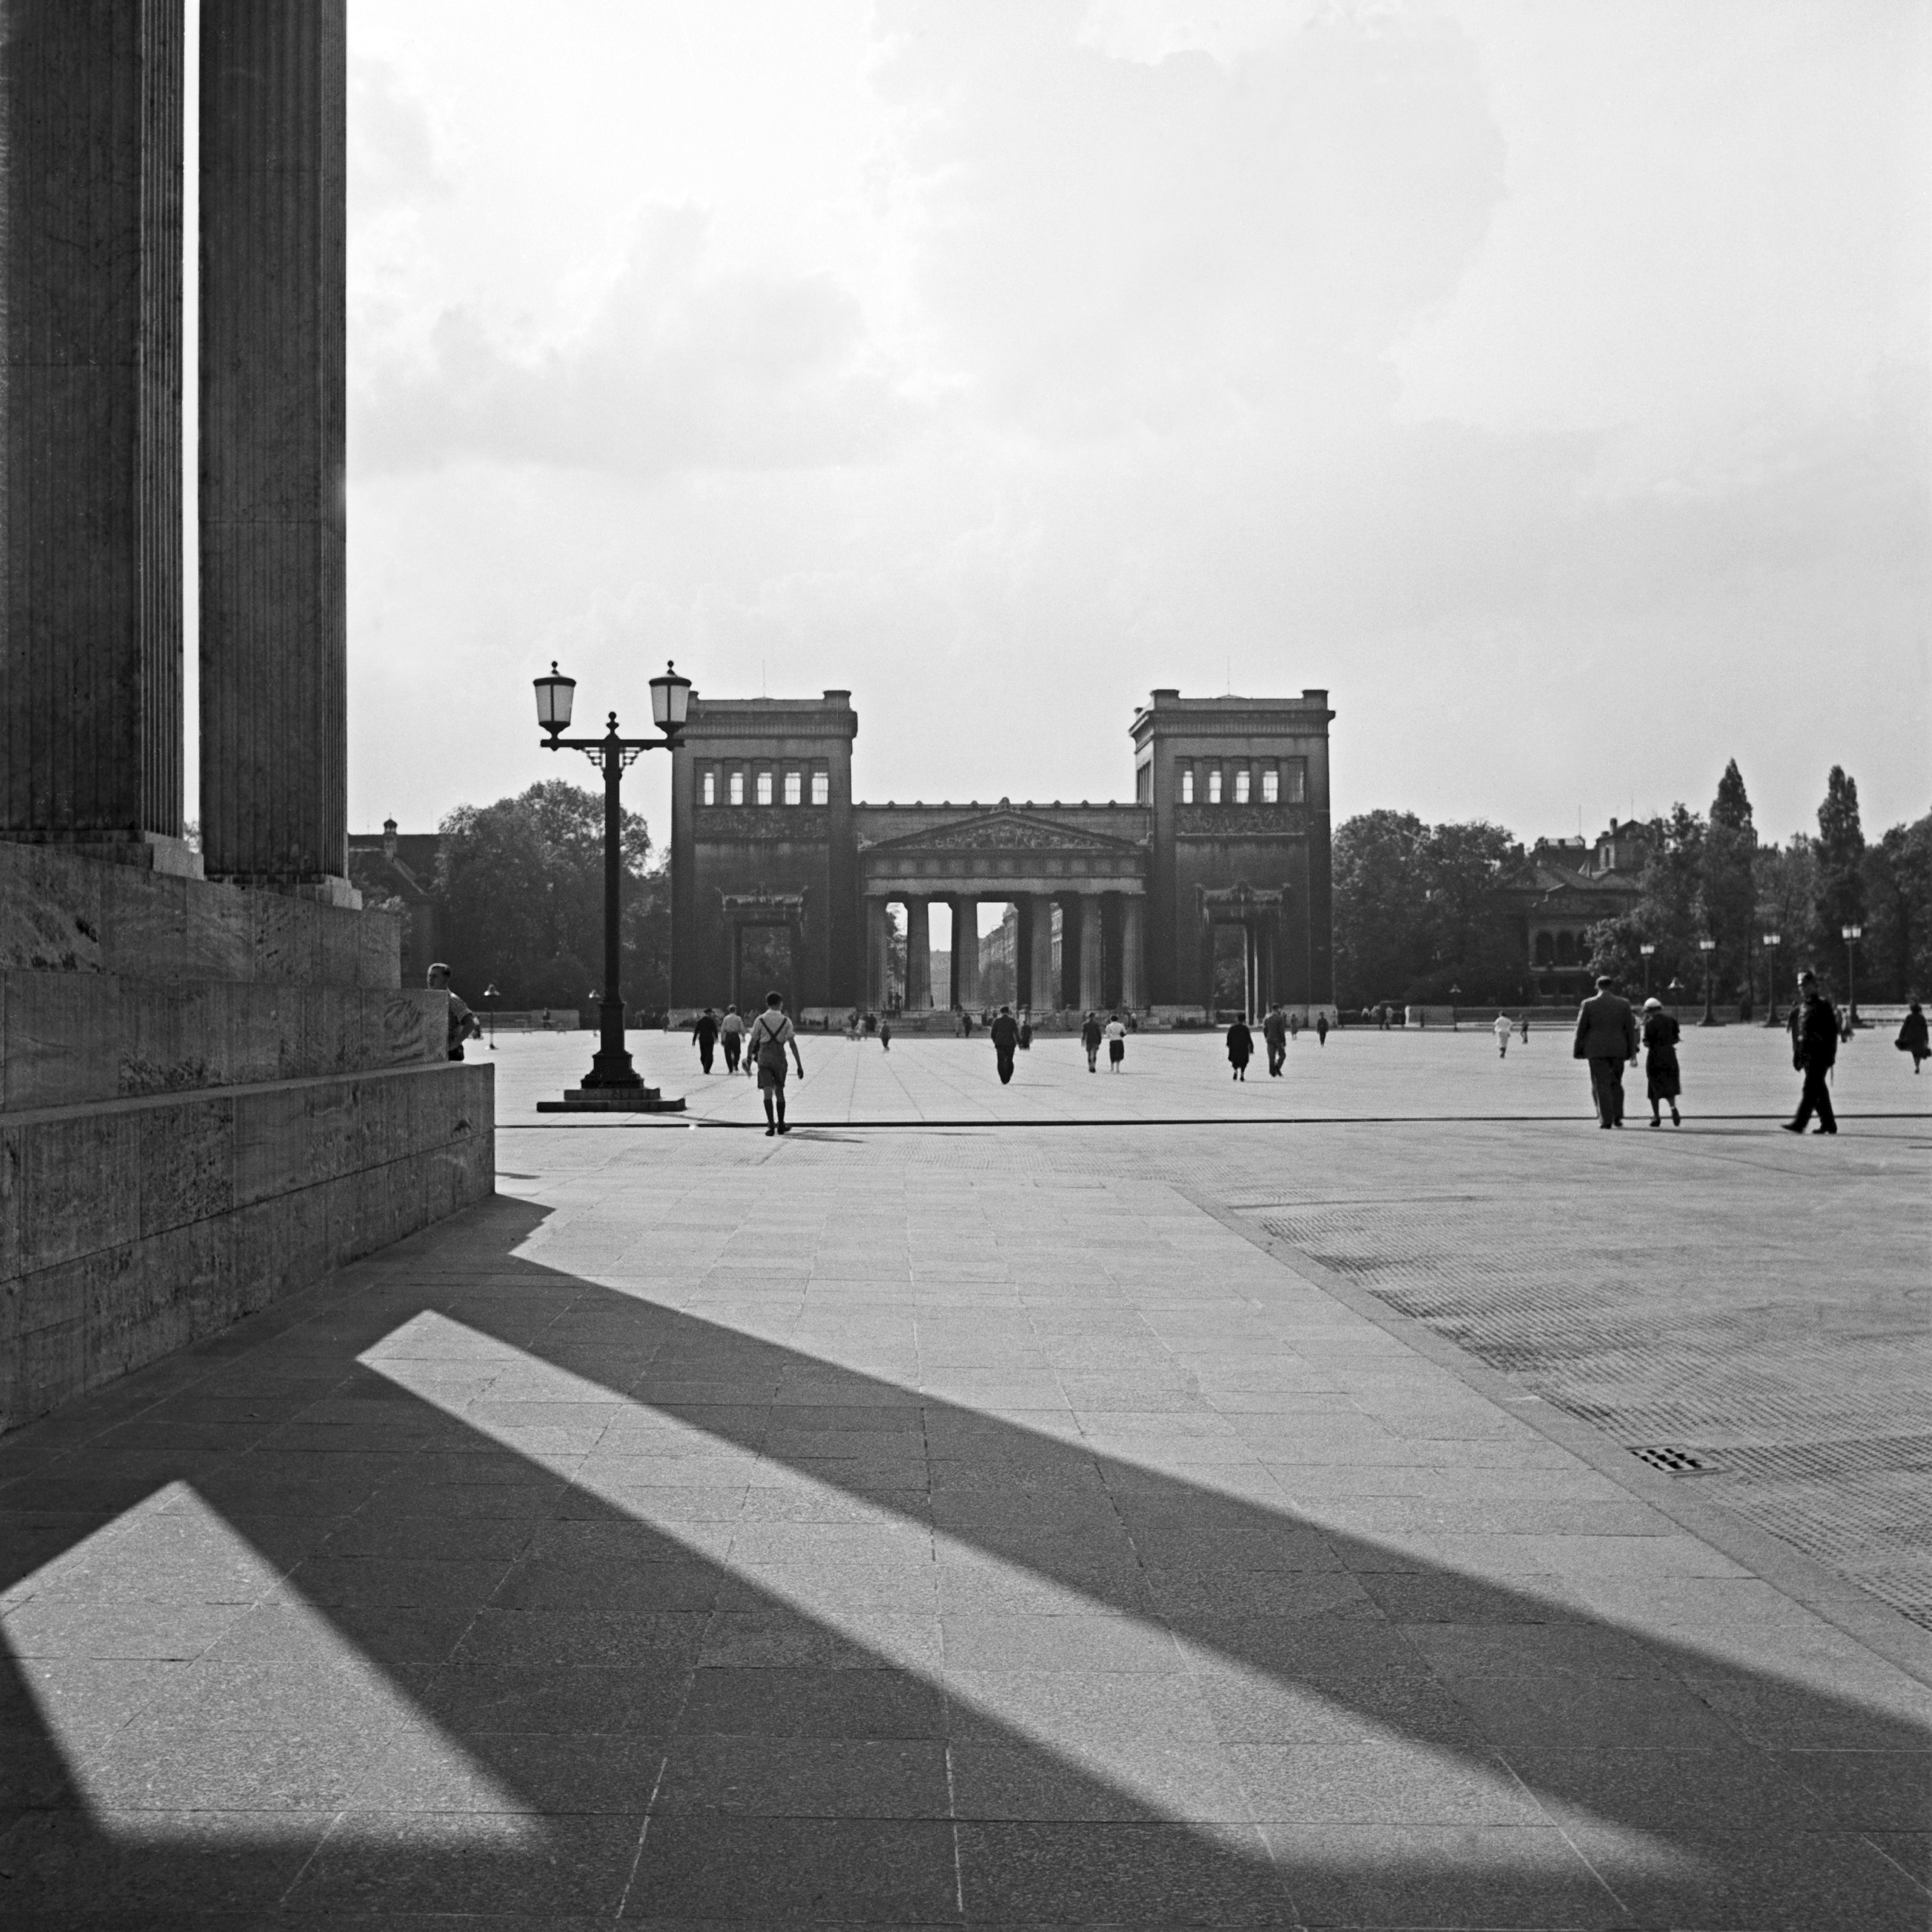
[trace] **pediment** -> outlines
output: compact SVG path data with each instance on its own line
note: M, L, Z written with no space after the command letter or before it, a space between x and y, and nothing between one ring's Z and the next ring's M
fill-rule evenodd
M1064 824L1042 815L1006 809L973 815L864 844L863 849L870 853L944 854L1013 851L1124 855L1137 853L1141 849L1135 841L1114 838Z

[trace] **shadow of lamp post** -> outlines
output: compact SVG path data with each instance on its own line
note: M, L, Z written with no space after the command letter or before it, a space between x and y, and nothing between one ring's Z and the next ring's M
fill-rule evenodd
M1700 1024L1701 1027L1714 1027L1717 1023L1713 1004L1713 956L1716 944L1714 939L1707 936L1699 938L1696 943L1704 959L1706 982L1704 1012Z
M602 737L565 738L572 716L575 680L559 673L554 661L550 674L533 680L538 715L546 749L578 749L602 770L604 780L604 966L599 1002L600 1044L574 1100L578 1106L640 1106L646 1098L656 1099L635 1071L625 1043L624 1006L621 995L620 892L622 866L620 787L622 771L645 751L674 750L688 718L692 682L676 673L674 665L650 681L652 719L662 736L628 740L621 736L615 711L610 712ZM539 1103L544 1108L572 1104L568 1098L562 1103Z
M1781 944L1781 934L1777 932L1766 932L1760 937L1766 965L1767 1015L1764 1024L1768 1028L1775 1028L1778 1023L1775 999L1774 971L1778 950Z
M1856 1027L1858 1023L1856 995L1855 968L1855 949L1856 942L1862 937L1862 925L1858 923L1848 923L1841 926L1841 937L1845 943L1847 956L1847 1026Z

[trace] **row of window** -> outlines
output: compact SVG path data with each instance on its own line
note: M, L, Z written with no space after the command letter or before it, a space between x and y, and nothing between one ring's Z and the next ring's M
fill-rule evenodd
M735 766L703 766L700 768L698 778L699 803L709 806L716 804L772 806L782 796L783 804L796 806L806 802L806 787L809 783L809 802L820 807L830 803L829 766L821 764L810 767Z
M1221 762L1178 761L1179 802L1184 806L1203 802L1211 806L1306 802L1306 761L1300 758L1223 765Z

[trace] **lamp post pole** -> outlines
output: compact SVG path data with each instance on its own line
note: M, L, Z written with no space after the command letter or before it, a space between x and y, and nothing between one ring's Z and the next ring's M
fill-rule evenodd
M1856 1027L1858 1023L1855 978L1855 945L1862 935L1862 925L1857 923L1849 923L1841 926L1841 936L1845 943L1847 956L1847 988L1848 1026Z
M1712 977L1713 958L1716 942L1713 938L1705 937L1697 941L1699 949L1704 956L1706 970L1706 992L1703 1016L1700 1024L1703 1027L1713 1027L1717 1024L1712 1001L1713 985Z
M691 683L668 665L667 672L650 680L652 716L663 736L652 739L626 739L620 734L616 712L610 712L602 737L574 739L562 736L572 716L574 680L560 674L554 662L550 675L534 680L539 720L547 749L578 749L602 769L604 779L604 968L600 1002L600 1043L583 1085L585 1088L640 1088L643 1085L626 1047L621 982L622 774L639 754L652 749L674 750L687 718Z
M1762 934L1761 941L1766 962L1767 976L1767 1016L1764 1024L1769 1028L1778 1025L1774 985L1774 971L1777 950L1781 944L1781 934L1775 932Z
M489 1051L496 1051L494 1034L495 1003L500 996L500 989L493 980L486 987L483 997L489 1004L490 1019Z
M1651 961L1658 950L1654 943L1644 942L1640 944L1639 950L1643 962L1643 988L1645 997L1648 999L1650 992Z
M1682 996L1685 989L1680 979L1674 973L1672 979L1665 990L1666 995L1670 998L1672 1010L1674 1016L1680 1010L1682 1002Z

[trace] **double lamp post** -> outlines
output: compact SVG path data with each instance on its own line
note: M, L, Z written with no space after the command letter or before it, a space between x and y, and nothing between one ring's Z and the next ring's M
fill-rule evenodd
M624 1006L621 998L620 892L622 874L620 783L623 770L646 750L674 750L688 718L692 682L676 673L674 664L650 682L652 719L662 736L629 740L621 736L615 711L608 715L606 731L601 737L563 737L571 722L575 680L559 673L554 661L550 674L533 680L538 718L547 749L579 749L603 771L604 782L604 966L600 1002L600 1045L581 1088L589 1104L608 1104L646 1092L625 1044Z

